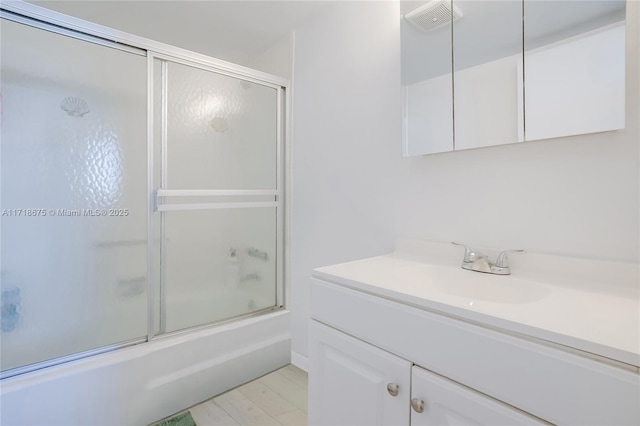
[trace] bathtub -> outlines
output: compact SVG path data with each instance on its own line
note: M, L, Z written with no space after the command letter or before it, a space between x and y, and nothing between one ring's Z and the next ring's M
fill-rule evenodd
M290 363L290 313L284 309L270 313L230 322L207 328L164 337L149 342L5 379L0 384L0 424L5 425L110 425L146 425Z

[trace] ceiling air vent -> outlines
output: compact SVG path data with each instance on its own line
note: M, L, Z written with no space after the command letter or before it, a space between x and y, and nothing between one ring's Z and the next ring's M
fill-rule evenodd
M434 0L417 8L412 11L405 14L405 18L414 25L424 31L428 31L449 23L453 19L454 21L462 17L462 13L455 5L452 12L451 0Z

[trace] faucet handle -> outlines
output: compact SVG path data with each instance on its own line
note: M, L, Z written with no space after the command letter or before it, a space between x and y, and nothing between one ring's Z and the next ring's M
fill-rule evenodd
M473 262L480 259L484 258L488 257L487 256L481 253L473 251L471 248L463 244L458 243L454 242L450 242L454 245L456 245L464 247L465 249L464 257L463 262Z
M503 268L509 268L508 255L508 253L526 253L526 251L524 250L505 250L500 253L497 258L495 264L496 267Z

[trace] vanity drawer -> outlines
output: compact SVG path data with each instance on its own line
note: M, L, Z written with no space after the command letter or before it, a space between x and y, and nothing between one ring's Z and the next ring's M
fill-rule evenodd
M441 315L319 280L313 279L311 289L311 317L375 345L421 366L523 410L552 423L571 425L640 425L640 377L635 373L574 354Z

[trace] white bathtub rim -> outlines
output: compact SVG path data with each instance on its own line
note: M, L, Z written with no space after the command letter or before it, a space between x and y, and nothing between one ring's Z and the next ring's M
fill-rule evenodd
M59 364L3 379L0 383L0 397L6 393L19 390L36 384L58 379L69 374L76 374L94 369L107 367L127 361L147 356L154 352L231 331L264 321L290 315L289 310L281 309L276 311L259 315L227 322L193 330L187 330L166 336L158 336L153 340L136 344ZM271 335L267 340L273 340L275 336Z

